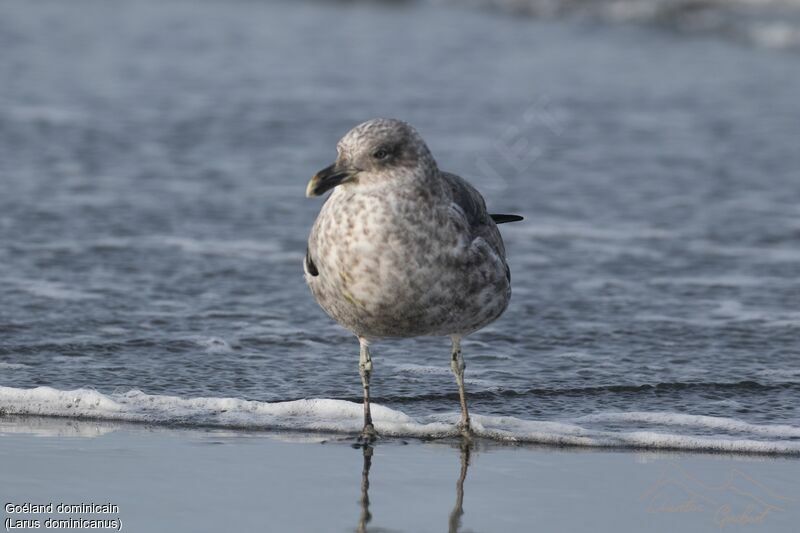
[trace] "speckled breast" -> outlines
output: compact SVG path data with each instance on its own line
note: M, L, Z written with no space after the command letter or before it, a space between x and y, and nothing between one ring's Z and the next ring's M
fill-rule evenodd
M477 330L499 317L506 308L510 295L510 284L504 259L480 243L465 243L442 210L420 208L417 201L413 209L404 207L402 199L362 195L333 194L323 207L311 232L305 267L306 279L317 302L335 320L357 335L369 338L464 334Z

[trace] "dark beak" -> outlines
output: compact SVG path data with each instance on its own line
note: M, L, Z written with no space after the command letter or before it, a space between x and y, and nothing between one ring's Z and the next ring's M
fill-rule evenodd
M352 169L339 168L336 163L323 169L313 176L307 185L306 196L311 197L318 196L353 178L356 172Z

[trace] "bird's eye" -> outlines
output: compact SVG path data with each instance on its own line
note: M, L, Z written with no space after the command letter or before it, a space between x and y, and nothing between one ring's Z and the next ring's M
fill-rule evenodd
M373 157L376 159L381 160L385 159L389 154L387 150L382 148L380 148L373 153Z

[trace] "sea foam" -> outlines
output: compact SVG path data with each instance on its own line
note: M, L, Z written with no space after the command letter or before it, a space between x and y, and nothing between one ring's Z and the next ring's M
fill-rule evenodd
M146 394L137 390L108 394L85 388L67 391L46 387L27 389L0 387L0 414L79 418L176 426L241 429L309 431L354 434L361 430L362 405L335 399L305 399L281 402L264 402L233 398L198 397L194 398ZM472 415L473 428L477 436L500 441L551 445L734 452L745 453L800 454L800 428L787 425L759 425L728 418L660 412L633 412L629 413L602 413L564 421L538 421L500 416ZM457 436L458 413L436 414L414 418L400 411L373 403L372 415L377 431L385 437L440 438ZM582 423L605 422L658 424L659 430L642 429L641 425L629 430L606 430L583 427ZM718 431L714 436L667 432L662 430L676 431L687 427Z

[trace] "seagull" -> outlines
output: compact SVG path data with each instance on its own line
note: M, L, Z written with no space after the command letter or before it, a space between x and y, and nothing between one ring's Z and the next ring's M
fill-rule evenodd
M370 411L370 378L373 368L369 345L376 339L428 336L449 336L452 342L451 365L459 391L461 417L457 427L468 441L471 433L464 381L465 365L461 349L462 338L496 320L507 308L511 294L511 279L504 246L497 224L522 220L518 215L488 214L482 195L462 177L440 170L424 140L412 126L401 120L378 118L357 125L338 141L336 162L315 174L306 187L306 197L317 197L331 190L311 230L304 262L305 279L317 303L331 317L356 336L360 344L359 372L363 388L364 426L358 440L368 445L377 438Z

